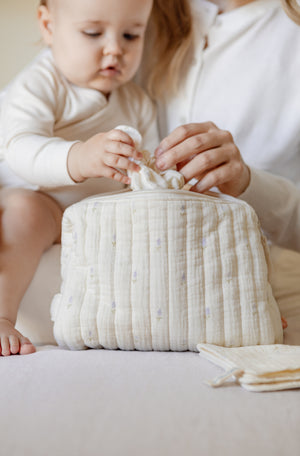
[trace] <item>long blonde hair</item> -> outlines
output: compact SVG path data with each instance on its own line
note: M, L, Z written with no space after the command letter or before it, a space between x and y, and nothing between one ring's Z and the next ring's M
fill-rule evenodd
M141 68L141 73L147 89L150 95L155 98L174 93L178 87L181 79L185 75L186 65L183 64L191 51L193 39L193 22L189 0L154 0L152 12L150 19L145 41L145 46L144 57Z
M296 1L298 0L281 0L281 1L283 8L287 14L293 21L299 25L300 25L300 4Z

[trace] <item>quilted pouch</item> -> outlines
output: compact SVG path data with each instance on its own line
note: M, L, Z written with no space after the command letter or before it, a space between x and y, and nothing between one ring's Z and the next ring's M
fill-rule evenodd
M165 190L126 192L89 198L73 205L66 210L63 218L62 239L62 284L60 293L55 296L51 307L55 338L59 345L73 349L96 348L134 350L197 351L197 344L206 343L230 347L282 343L281 319L268 279L267 249L256 215L252 208L244 202L231 198L207 196L185 191Z

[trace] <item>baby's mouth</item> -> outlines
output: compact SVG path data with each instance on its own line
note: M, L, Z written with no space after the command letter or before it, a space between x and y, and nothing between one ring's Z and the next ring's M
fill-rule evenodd
M110 76L115 76L121 73L120 69L116 66L110 65L112 66L108 66L101 69L100 72L101 74L109 77Z

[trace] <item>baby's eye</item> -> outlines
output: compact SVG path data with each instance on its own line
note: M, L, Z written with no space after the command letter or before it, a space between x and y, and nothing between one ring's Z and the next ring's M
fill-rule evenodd
M98 37L102 34L101 33L96 31L92 31L86 30L88 31L82 31L83 35L85 35L85 36L93 38Z
M135 34L128 33L124 33L123 36L126 40L131 41L135 40L139 38L139 35Z

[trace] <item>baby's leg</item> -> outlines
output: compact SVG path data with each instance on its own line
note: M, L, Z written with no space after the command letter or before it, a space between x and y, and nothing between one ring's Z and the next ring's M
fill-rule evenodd
M21 189L5 189L0 191L1 225L0 254L0 355L7 356L11 354L27 354L35 352L35 348L28 339L23 336L14 328L20 303L32 279L43 253L53 244L60 241L62 211L58 204L50 197L42 193Z

